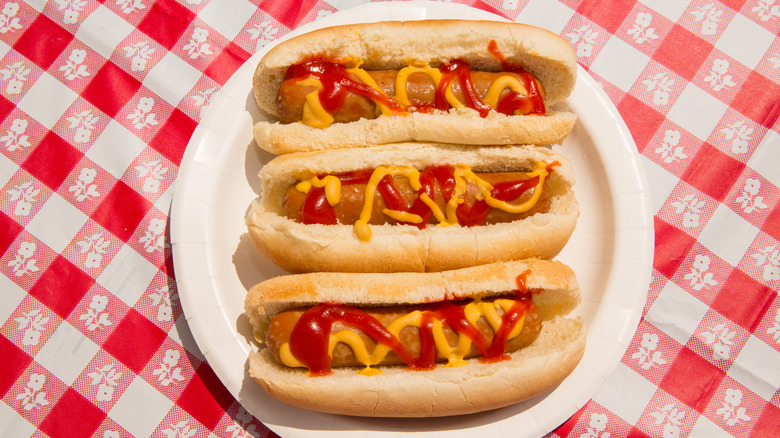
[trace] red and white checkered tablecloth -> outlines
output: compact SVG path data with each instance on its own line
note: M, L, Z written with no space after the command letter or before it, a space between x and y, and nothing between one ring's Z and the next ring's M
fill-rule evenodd
M168 238L168 212L182 155L204 109L236 69L259 48L308 22L366 0L53 0L2 0L0 4L0 323L0 435L11 437L144 437L271 436L275 435L237 403L216 376L195 344L180 307ZM652 280L639 327L620 364L589 402L551 435L559 437L780 437L780 121L780 0L460 0L465 4L518 21L539 25L560 34L575 47L579 62L599 83L622 115L640 151L652 193L656 243Z

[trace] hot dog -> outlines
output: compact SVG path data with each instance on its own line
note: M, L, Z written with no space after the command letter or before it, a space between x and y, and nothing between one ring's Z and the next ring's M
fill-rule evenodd
M252 81L257 106L271 118L255 125L254 134L259 146L275 154L412 141L432 141L463 144L493 145L498 144L554 144L566 137L577 119L572 113L552 110L552 105L565 99L572 91L576 78L576 57L570 44L552 32L526 24L460 20L425 20L420 21L356 24L325 28L292 38L275 46L259 62Z
M276 277L254 286L247 295L244 308L260 346L249 358L250 375L273 397L298 407L332 413L365 416L443 416L470 413L501 407L533 397L557 385L575 368L584 351L585 335L580 317L565 317L577 307L581 296L573 271L560 262L532 259L520 261L502 262L440 273L311 273Z
M564 247L576 225L578 206L573 192L574 174L567 158L546 147L518 146L486 147L417 143L406 143L368 148L287 154L276 158L265 165L260 174L263 184L261 200L252 205L246 218L249 234L259 250L279 266L291 272L332 271L353 272L440 271L499 261L533 257L552 258Z

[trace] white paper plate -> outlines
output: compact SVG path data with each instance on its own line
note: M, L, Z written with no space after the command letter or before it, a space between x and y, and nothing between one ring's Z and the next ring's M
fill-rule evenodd
M268 46L239 69L210 104L185 153L179 171L171 209L171 238L178 291L185 315L198 347L224 385L248 411L281 436L396 436L413 432L433 436L483 433L487 436L535 437L553 430L583 406L614 369L628 346L640 318L649 285L653 253L653 218L649 190L635 145L621 117L596 82L581 67L575 91L562 108L578 114L580 120L559 151L572 160L578 180L575 189L582 212L574 235L558 259L570 265L577 273L584 299L577 313L583 317L588 327L587 348L583 359L572 375L553 391L520 404L489 412L452 418L398 420L349 417L317 413L290 407L267 395L248 375L247 358L251 348L251 329L243 314L243 300L247 289L259 281L285 273L258 254L246 233L243 215L260 190L257 172L272 156L257 149L252 138L252 124L261 118L251 95L251 80L255 65ZM433 18L502 19L489 13L461 5L421 2L373 3L335 13L295 31L285 38L316 28L352 22Z

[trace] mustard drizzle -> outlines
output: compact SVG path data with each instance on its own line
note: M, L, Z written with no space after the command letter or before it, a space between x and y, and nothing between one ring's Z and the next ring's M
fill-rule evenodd
M382 362L391 350L388 346L380 343L376 344L372 352L369 352L367 346L356 332L349 330L342 330L336 333L331 333L329 339L328 355L332 357L333 351L337 344L342 343L350 347L358 362L362 363L365 367L359 374L371 375L383 372L372 367ZM432 331L436 348L439 355L447 359L445 366L460 366L468 363L463 359L470 351L472 343L471 339L463 333L458 333L458 340L453 347L446 339L442 322L439 318L434 318ZM509 311L514 304L515 300L507 299L499 299L492 301L483 301L477 300L466 305L464 311L466 318L474 326L482 316L496 333L503 323L503 318L498 312L499 307L505 313ZM392 321L386 328L397 338L405 327L415 327L419 329L422 319L423 311L415 310ZM307 367L291 353L289 343L283 343L280 347L279 355L283 364L290 367ZM525 315L518 319L507 338L507 342L521 334L525 319Z
M495 199L491 194L493 186L473 172L469 166L462 164L456 165L454 174L455 182L454 194L447 201L444 212L425 192L419 195L421 200L429 207L440 226L458 225L457 207L464 202L463 196L469 184L474 184L480 189L476 199L485 201L490 207L517 214L525 212L533 208L540 198L543 184L549 174L547 162L537 161L531 171L526 173L529 179L538 176L539 180L530 199L520 205L513 205L508 202ZM374 170L365 188L364 203L358 219L353 226L358 239L365 242L371 240L372 232L368 224L372 216L374 200L379 182L387 175L394 177L399 175L407 178L413 191L419 192L421 188L420 171L410 166L380 166ZM296 189L307 195L311 187L325 187L326 198L331 206L335 206L339 201L341 184L337 177L329 175L321 179L315 176L296 184ZM385 208L382 212L398 222L421 223L422 219L419 215Z
M412 105L408 97L407 87L409 75L418 72L427 74L434 82L436 90L444 75L438 69L425 64L415 66L408 66L401 69L396 77L395 84L396 96L388 96L376 83L366 70L358 67L350 68L346 70L364 83L388 98L395 99L405 111ZM300 81L301 85L313 86L317 88L306 95L301 123L316 128L324 128L330 126L335 120L332 115L323 108L319 100L319 92L323 87L321 81L313 77L308 77ZM528 94L526 89L517 77L508 75L501 77L492 83L483 101L495 108L497 106L498 98L502 91L507 88L515 92L526 95ZM461 108L466 106L453 94L451 82L445 89L445 98L452 108ZM378 114L387 115L393 111L379 102L376 102Z

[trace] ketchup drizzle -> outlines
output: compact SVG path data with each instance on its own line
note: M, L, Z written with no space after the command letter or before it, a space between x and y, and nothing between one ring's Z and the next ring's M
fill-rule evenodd
M491 109L507 115L520 114L546 114L546 109L538 84L531 74L519 66L510 64L499 50L495 40L491 40L487 48L490 53L501 62L504 70L519 75L529 95L523 96L515 92L509 92L497 102L496 108L492 108L479 97L472 79L470 66L467 62L460 60L453 60L438 67L443 76L436 88L433 104L416 101L410 102L409 108L403 108L397 100L370 86L354 79L344 66L333 62L317 59L289 66L284 79L303 78L311 76L319 80L323 87L318 94L323 109L330 114L338 112L343 105L348 92L367 98L388 108L395 113L416 112L429 113L436 109L444 111L451 109L445 93L457 77L464 96L466 106L477 111L482 118L486 117Z
M379 182L377 186L377 190L382 196L385 203L390 210L404 211L404 212L408 211L410 207L393 183L393 177L390 175L385 175Z
M537 176L526 180L508 181L496 183L491 193L492 197L500 201L509 201L520 197L524 193L537 185L539 181L539 177ZM492 207L489 206L485 200L477 200L469 207L465 203L458 206L456 210L456 214L461 225L469 227L478 225L484 222Z
M293 356L307 367L311 376L322 376L331 374L331 359L328 353L329 341L333 324L339 322L363 332L378 344L385 345L393 351L413 370L425 370L434 368L436 364L437 351L433 334L434 320L438 320L447 325L454 331L466 335L472 342L481 356L481 362L501 361L509 357L504 354L509 336L531 303L532 295L525 287L525 278L531 271L525 271L517 277L518 289L514 291L515 301L509 311L504 313L501 325L491 340L466 318L464 308L449 301L431 303L423 306L419 331L421 345L418 357L414 357L410 351L384 326L377 319L360 309L341 304L323 303L306 310L293 328L289 342L290 350Z
M518 198L524 193L537 185L539 181L539 175L525 180L509 181L496 183L491 193L494 198L501 201L509 201Z
M482 354L486 360L503 360L508 358L504 353L509 334L515 327L519 319L523 318L532 299L532 293L527 290L526 283L527 277L530 273L530 270L526 270L516 277L517 290L515 291L516 295L516 300L509 311L505 312L502 318L502 324L494 335L492 342L488 350L488 354Z
M297 215L296 219L299 223L310 224L316 224L333 225L337 224L337 219L335 210L328 202L326 196L324 187L311 187L306 197L302 206Z
M323 87L318 95L323 108L328 113L333 114L341 108L349 91L384 105L394 112L404 112L404 110L396 100L389 97L383 93L370 86L354 80L345 67L335 63L322 60L316 60L289 66L284 79L299 78L313 76L321 82Z
M425 193L432 201L435 197L435 182L439 184L440 190L446 200L452 196L455 188L454 167L447 165L441 166L431 166L427 167L421 172L420 177L421 189L419 193L421 194ZM414 225L421 229L425 228L428 224L433 215L433 213L429 206L418 196L413 203L408 212L422 217L422 222Z
M409 352L394 335L375 318L360 309L338 304L320 304L304 312L294 327L289 342L291 353L310 370L311 375L318 376L330 374L331 359L328 353L329 339L333 323L340 321L351 327L357 328L365 333L377 342L387 346L395 352L407 363L413 363L414 359Z
M433 333L433 329L434 315L429 312L424 312L421 317L421 321L419 329L419 334L421 343L420 348L420 353L418 357L407 363L412 370L419 370L432 369L435 365L437 353Z
M445 111L450 108L449 102L446 99L446 92L456 76L454 71L445 71L442 65L439 69L442 73L442 77L437 86L434 97L434 107L439 110Z
M471 77L471 70L469 66L465 61L455 60L451 62L440 66L440 70L444 76L441 82L445 82L444 77L451 83L456 76L460 84L460 87L466 101L465 105L470 108L475 109L484 119L492 108L481 100L483 99L478 96L476 88ZM437 89L437 99L443 100L442 104L443 108L439 106L439 100L437 100L437 108L447 110L449 106L444 95L446 87L442 90Z
M377 186L377 191L383 198L388 208L417 215L422 218L422 222L414 224L401 222L405 224L414 225L421 229L428 225L433 214L429 206L418 197L410 205L401 195L394 183L391 175L382 178ZM297 216L297 222L307 224L321 224L332 225L337 223L335 209L326 201L324 188L312 187L306 197L303 205ZM420 174L421 189L418 194L426 193L429 198L434 199L435 184L438 183L445 200L451 199L455 189L454 167L450 165L441 166L429 166L423 169ZM501 201L510 201L518 198L524 193L537 185L539 181L539 176L524 180L508 181L496 183L491 193L494 198ZM469 227L482 224L492 208L483 200L477 200L470 206L463 203L456 208L456 215L460 225ZM369 169L336 174L343 186L354 184L367 184L373 171ZM555 162L548 166L549 173L560 163ZM319 175L320 179L326 175Z
M335 175L340 181L342 186L352 185L359 184L366 184L369 182L370 178L373 173L373 169L365 169L361 170L353 171L349 172L341 173ZM320 179L324 177L328 174L320 175Z
M481 353L486 360L502 360L506 358L504 355L508 338L514 328L520 319L525 317L526 311L528 307L528 302L532 299L530 292L517 293L517 299L509 310L502 317L502 323L498 330L494 335L491 344L487 349L485 353Z
M523 84L528 92L528 96L523 96L515 92L510 92L498 102L496 111L508 115L514 114L517 111L522 114L535 114L542 115L547 113L538 83L534 80L533 76L520 66L510 64L499 50L495 40L491 40L488 46L488 50L494 57L500 61L504 70L510 72L518 74L523 79Z
M490 355L487 337L481 332L466 318L465 314L464 307L458 306L449 301L443 301L432 306L431 312L435 313L438 318L445 324L450 326L454 331L466 335L474 344L480 354L486 357Z

